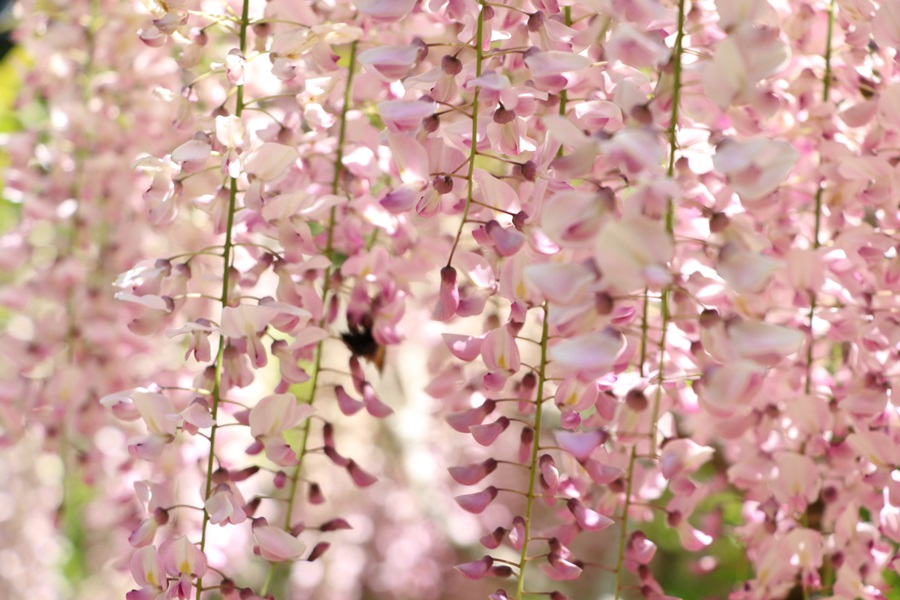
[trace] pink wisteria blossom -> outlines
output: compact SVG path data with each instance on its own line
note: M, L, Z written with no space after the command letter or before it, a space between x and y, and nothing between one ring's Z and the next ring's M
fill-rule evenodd
M499 2L480 0L173 0L15 1L9 13L15 49L0 62L3 191L0 212L0 537L5 541L0 586L12 598L233 599L308 598L563 600L607 594L614 600L888 599L900 572L900 421L897 410L900 286L898 172L900 11L895 2L862 0L614 0Z

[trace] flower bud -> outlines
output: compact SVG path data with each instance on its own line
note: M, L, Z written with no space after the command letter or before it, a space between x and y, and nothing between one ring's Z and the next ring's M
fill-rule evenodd
M450 55L445 55L441 61L441 68L444 73L453 76L459 74L462 70L463 66L461 61L457 57Z

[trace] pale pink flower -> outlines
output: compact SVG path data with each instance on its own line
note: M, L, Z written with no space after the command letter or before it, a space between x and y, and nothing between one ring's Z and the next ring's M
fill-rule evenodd
M181 536L176 538L168 539L160 546L159 553L163 565L167 574L174 577L190 577L194 578L203 577L207 570L207 558L187 537Z
M143 589L147 589L149 593L153 594L164 591L169 587L162 561L154 546L146 546L137 550L132 556L129 562L129 569L136 583Z
M625 349L626 343L621 333L608 329L590 333L582 334L562 341L550 347L549 354L557 367L582 374L596 377L607 373L611 371L617 359Z
M221 330L223 334L234 340L244 340L246 344L246 351L254 367L261 368L267 364L267 354L261 338L262 333L276 314L275 308L258 305L241 304L236 307L227 306L222 309L221 322Z
M242 160L244 170L247 174L252 175L267 183L275 181L284 176L287 171L299 158L295 148L282 144L271 142L266 142L246 155Z
M437 106L434 102L415 100L390 100L379 103L377 107L380 115L389 131L394 133L407 134L416 132L421 126L423 120L433 115Z
M726 176L731 187L745 200L756 200L773 192L781 185L797 161L799 155L793 147L786 142L767 140L760 137L740 142L728 139L718 145L713 161L715 168Z
M792 452L783 452L776 458L777 474L770 483L770 487L776 499L780 502L787 505L790 511L802 511L818 497L821 486L821 478L815 462L811 457Z
M654 39L651 35L644 33L627 23L618 24L604 46L610 59L620 61L625 64L637 68L657 68L663 65L669 60L670 52L658 37Z
M756 83L779 72L786 66L791 55L789 46L780 39L777 30L763 26L754 26L750 23L742 22L729 35L716 46L712 61L707 64L702 74L705 93L723 109L733 103L743 104L752 100L756 92Z
M419 60L422 48L418 45L389 45L372 48L359 53L358 60L366 69L371 71L385 81L389 82L398 80L406 76Z
M294 536L280 528L269 525L265 518L258 518L253 520L252 530L256 545L255 549L262 558L271 562L280 562L298 560L307 547Z
M399 21L405 17L413 8L416 4L416 0L354 0L354 4L360 12L377 22L394 22Z
M658 287L667 284L671 278L667 264L671 259L674 251L671 239L665 232L665 223L640 216L633 216L605 226L596 239L594 251L594 260L601 272L603 282L617 291L628 292L648 286Z

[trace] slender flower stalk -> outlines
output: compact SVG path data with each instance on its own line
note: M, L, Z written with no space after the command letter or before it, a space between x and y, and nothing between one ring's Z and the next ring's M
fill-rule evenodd
M814 359L815 336L814 329L815 314L817 307L818 298L815 290L810 290L810 308L807 321L809 328L809 339L807 347L806 364L805 393L810 395L812 388L812 374ZM832 56L832 45L834 22L834 0L829 3L826 45L824 56L825 60L825 70L823 78L822 101L828 104L830 97L832 70L831 60ZM818 250L821 246L821 227L824 186L821 181L815 195L814 231L812 242L813 250Z
M539 466L538 458L541 447L540 441L541 437L544 397L544 390L546 382L546 368L548 361L549 322L549 302L544 302L542 309L542 331L540 343L540 362L536 369L538 378L536 396L534 401L535 407L533 430L534 436L528 467L529 471L529 478L524 519L524 527L523 542L518 563L516 600L524 600L525 596L526 571L528 564L528 552L533 526L533 510Z
M671 179L675 175L676 153L678 146L677 135L679 108L682 80L682 58L685 23L685 0L679 0L677 28L673 52L671 59L673 71L673 84L671 113L668 128L668 156L667 177ZM657 384L654 393L650 415L648 440L649 444L648 454L651 460L657 459L657 444L659 415L664 383L665 358L667 350L667 334L671 317L669 302L670 289L667 285L661 292L661 313L660 336L657 351L658 355ZM633 446L630 452L625 482L624 500L619 533L617 562L616 567L616 585L615 600L619 599L623 586L625 548L628 531L629 512L631 507L634 469L637 456L637 447ZM645 287L641 331L640 363L639 368L643 376L646 356L648 325L648 303L647 290ZM672 198L668 197L666 202L665 221L666 234L674 240L675 209Z
M668 156L667 177L673 178L675 173L676 153L678 147L677 134L680 99L682 83L682 64L683 42L685 30L685 0L679 0L676 38L672 58L673 82L671 114L668 129ZM659 355L658 376L659 382L654 397L650 423L650 455L655 456L656 452L658 420L664 373L664 360L666 352L666 336L671 316L668 297L670 291L667 287L661 294L661 332L658 350ZM674 240L675 210L673 200L669 197L666 204L665 222L667 235ZM642 335L646 336L646 300Z
M331 187L332 194L338 194L340 190L340 180L343 169L343 156L348 112L351 101L352 84L355 71L357 42L352 42L350 49L347 79L344 92L334 166L334 174ZM291 525L292 512L300 475L307 452L308 439L310 434L311 420L307 419L303 425L300 444L298 451L298 464L294 467L288 499L284 523L284 528L289 529ZM310 396L307 401L311 406L314 402L318 386L318 380L322 370L323 347L326 340L317 343L310 383ZM326 239L326 245L323 254L331 259L333 251L334 228L336 221L336 208L332 207L330 211ZM330 282L334 264L333 260L326 269L323 282L322 297L323 304L325 304L330 290ZM323 316L323 324L326 317Z
M353 41L350 45L347 76L343 96L343 103L340 114L339 129L335 153L334 170L331 186L331 194L339 195L341 178L344 171L343 161L347 122L347 117L351 104L353 80L356 71L357 41ZM307 418L302 424L300 441L297 451L297 464L292 471L282 527L285 531L289 531L293 525L292 519L301 474L305 460L309 452L308 443L311 430L312 419ZM331 260L324 274L321 296L323 305L327 305L327 301L331 290L330 284L335 264L333 255L334 233L337 216L337 207L331 207L326 232L326 244L322 254ZM326 339L320 341L316 346L309 385L310 395L305 401L310 406L314 404L319 387L319 379L323 369L322 364ZM263 596L268 592L276 573L277 563L272 563L262 591ZM325 327L327 317L326 313L319 325Z
M470 208L472 204L475 183L474 179L475 159L478 153L477 143L478 139L478 128L480 85L474 89L472 104L472 120L470 149L468 157L468 169L466 179L467 184L466 201L460 222L447 262L448 267L452 266L453 257L461 238L463 229L467 221ZM485 5L484 0L479 0L479 11L476 22L476 30L474 42L474 49L476 54L475 69L475 76L480 77L482 73L482 67L484 59L483 43L484 29L484 15Z
M216 434L219 426L218 419L218 411L222 398L222 380L224 352L227 338L224 334L220 334L214 366L215 371L212 395L213 402L210 411L213 422L209 435L209 453L207 463L204 501L209 499L212 491L214 466L215 466ZM238 177L232 177L230 181L224 243L222 253L223 264L221 293L219 301L223 308L229 305L229 297L233 252L233 231L238 189ZM247 33L250 25L249 18L250 0L243 0L242 10L239 25L239 49L242 56L247 51ZM239 82L236 87L234 117L241 119L244 109L244 84ZM199 548L201 552L205 551L210 514L206 507L204 506ZM200 600L203 586L201 577L196 582L196 599Z

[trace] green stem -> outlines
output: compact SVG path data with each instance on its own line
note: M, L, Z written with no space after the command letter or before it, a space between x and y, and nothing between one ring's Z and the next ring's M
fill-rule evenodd
M210 448L207 462L206 481L204 496L203 520L199 548L202 553L205 549L210 516L204 505L211 493L215 458L215 443L218 426L217 413L221 399L221 386L223 366L223 358L226 342L226 336L220 335L215 361L214 387L212 391L213 403L211 409L211 415L214 422L210 430L209 438ZM230 178L229 203L223 250L223 269L220 301L223 308L229 304L228 294L230 287L231 264L233 247L232 229L233 229L238 189L238 178ZM243 55L246 51L250 0L243 1L239 38L239 49ZM244 93L244 85L238 84L236 94L236 103L234 115L238 118L242 116L244 105L243 97ZM197 578L196 599L200 600L202 592L202 578Z
M453 245L446 266L451 266L454 254L461 238L463 228L466 224L473 198L474 184L473 177L477 152L477 141L480 87L476 87L473 96L472 125L470 151L468 159L467 188L467 194L465 207ZM481 76L484 57L483 46L484 22L484 0L479 0L480 8L477 19L475 40L476 62L476 77Z
M543 306L543 317L541 343L541 356L538 377L537 393L535 402L536 408L534 424L534 434L529 469L529 484L526 499L526 508L524 518L524 539L518 563L518 577L516 599L523 600L527 562L528 543L530 539L532 524L532 515L538 469L538 458L542 420L543 394L546 378L545 370L547 362L549 331L549 306L546 301Z
M812 370L814 358L814 336L813 327L817 305L817 297L815 291L810 290L810 308L808 316L809 331L809 342L807 347L805 393L811 393L812 385ZM829 4L828 21L825 55L825 69L823 87L823 102L829 102L832 71L831 59L832 55L832 43L834 19L834 0ZM815 197L815 216L813 241L813 250L821 248L820 238L824 187L820 182Z
M658 348L659 357L658 370L658 381L654 396L650 421L650 427L649 440L650 444L649 457L656 457L657 444L658 420L659 416L663 386L664 363L666 350L667 331L670 319L670 314L668 296L670 290L664 289L662 295L661 300L662 324L662 328L660 340Z
M63 472L63 483L59 509L63 532L73 548L63 567L72 584L78 584L88 573L84 544L84 533L81 515L84 503L77 491L83 485L78 475L78 463L71 460L72 445L69 434L71 407L66 405L59 433L59 451ZM80 198L85 176L85 161L90 152L89 148L95 141L94 130L87 130L82 132L87 142L84 147L77 148L75 153L76 167L76 178L73 183L72 197L76 199L75 209L70 218L71 227L64 256L75 256L80 244L79 233L79 214L81 206ZM93 97L92 82L94 75L97 33L102 26L99 22L99 0L91 0L89 21L85 24L86 54L80 82L82 100L85 105ZM78 319L74 287L70 286L66 292L66 361L73 366L79 363L77 348L78 336ZM104 237L101 230L99 237ZM100 199L101 208L104 202Z
M815 313L817 306L817 295L815 290L809 290L810 306L808 315L809 337L806 355L806 368L804 390L807 395L811 393L812 389L815 338L814 327ZM828 22L825 53L825 67L822 98L823 103L829 103L832 74L832 66L831 62L834 21L834 13L835 1L831 0L828 11ZM821 246L820 240L824 187L820 181L815 197L815 210L814 231L812 243L813 250L818 250ZM822 584L828 586L829 573L828 569L829 561L825 560L820 571ZM809 590L801 582L797 584L801 587L803 600L809 599ZM802 516L802 526L807 526L808 521L809 507Z
M331 189L331 193L335 195L340 191L340 181L343 171L342 163L347 125L347 117L352 97L352 84L356 67L357 41L351 43L347 79L343 97L334 167ZM294 503L299 485L300 475L306 455L311 428L311 419L307 419L303 424L301 432L301 440L297 455L298 461L291 476L283 527L286 531L290 529ZM322 371L322 362L324 339L317 344L314 362L310 380L310 396L307 403L313 404L317 393L319 377ZM336 207L332 207L330 211L324 252L325 256L332 258L335 226L337 220ZM332 260L325 272L322 291L323 306L327 306L329 287L334 265ZM261 593L265 596L274 578L276 566L273 562ZM319 325L325 325L325 315Z
M674 177L675 171L677 144L677 131L682 80L682 58L686 16L685 9L685 0L678 0L677 30L673 54L673 87L671 112L668 130L669 154L667 173L668 178ZM651 459L655 459L657 448L658 422L662 396L668 325L671 319L669 300L670 288L666 287L661 292L661 332L658 348L657 386L655 392L650 416L649 449L648 455ZM625 487L625 495L620 532L616 571L616 585L615 600L619 600L624 577L623 566L628 529L628 517L631 504L634 465L636 458L636 446L633 446L630 454ZM640 373L644 375L647 343L649 310L647 295L648 291L645 287L640 354ZM665 220L666 233L671 240L674 235L674 203L670 197L667 201Z
M560 93L559 115L565 116L567 111L568 96L567 89L563 88ZM572 21L571 6L566 6L564 9L564 22L566 26L572 26Z
M636 446L633 446L630 454L628 467L626 475L626 483L625 496L618 543L618 549L617 562L615 571L616 579L616 588L614 600L619 600L621 592L623 588L624 570L624 559L628 528L628 517L631 506L631 500L633 481L634 466L636 459Z

